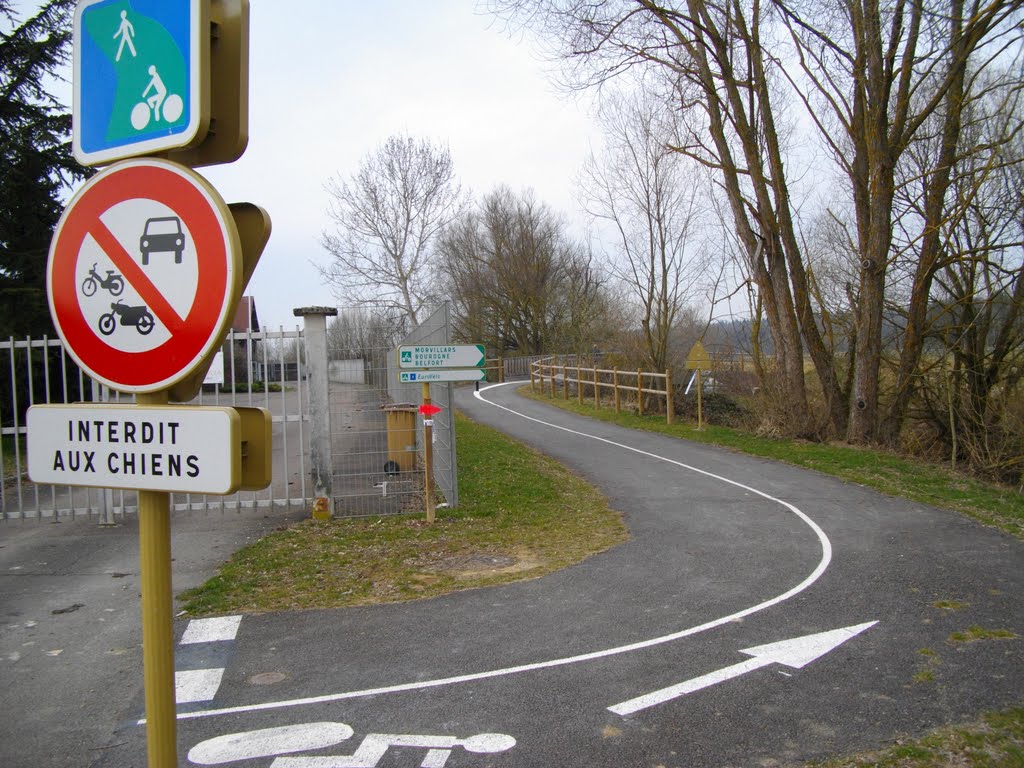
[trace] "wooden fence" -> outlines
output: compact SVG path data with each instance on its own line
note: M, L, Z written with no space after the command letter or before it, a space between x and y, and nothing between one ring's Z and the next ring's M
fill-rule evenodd
M501 358L485 358L483 369L486 377L486 381L494 383L503 383L506 378L506 367L508 360Z
M620 412L623 406L623 396L634 401L638 415L644 415L644 395L664 396L667 423L672 425L674 418L673 387L671 370L661 373L630 370L590 368L557 362L550 358L546 361L533 362L530 367L531 389L549 392L552 398L560 394L563 399L569 399L571 388L575 389L575 397L581 402L592 397L595 408L600 408L602 391L611 390L615 411ZM664 388L656 388L659 382Z

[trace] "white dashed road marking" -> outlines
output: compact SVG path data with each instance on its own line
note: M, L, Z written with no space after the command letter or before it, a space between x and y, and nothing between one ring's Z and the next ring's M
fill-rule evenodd
M175 682L176 700L177 704L212 701L219 689L225 669L221 667L199 669L181 670L175 671ZM237 634L242 616L233 616L191 620L180 641L180 646L195 646L207 643L220 643L233 641Z
M243 616L231 616L191 620L180 642L181 645L234 640Z

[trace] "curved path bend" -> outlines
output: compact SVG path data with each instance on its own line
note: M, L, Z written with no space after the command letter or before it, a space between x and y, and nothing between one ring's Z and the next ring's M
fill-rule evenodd
M184 708L179 731L182 763L291 768L337 765L424 766L756 766L797 762L833 753L879 746L899 732L913 732L1024 700L1024 639L952 643L951 633L974 626L1024 636L1024 549L1018 541L948 512L897 500L811 472L698 444L596 422L517 396L514 386L459 391L460 409L557 459L602 489L624 516L633 538L619 547L541 579L413 603L243 618L214 702ZM131 765L141 729L126 721L97 765ZM776 663L775 642L807 637L799 661ZM818 654L815 638L831 637L841 629L838 647Z

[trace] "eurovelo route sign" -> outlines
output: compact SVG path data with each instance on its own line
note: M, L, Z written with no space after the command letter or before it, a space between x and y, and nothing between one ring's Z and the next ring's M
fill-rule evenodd
M482 381L486 378L484 369L477 368L464 370L450 369L444 369L433 371L403 371L399 372L400 383L430 383L453 382Z
M401 368L409 369L454 368L470 368L483 366L485 358L485 349L483 345L412 345L399 347L399 364Z
M232 215L214 188L191 170L163 160L139 159L119 163L92 177L71 200L57 226L51 245L47 273L50 308L57 330L70 354L89 375L113 389L144 394L168 389L214 355L228 325L240 291L241 272L238 234Z
M210 54L208 6L210 0L81 0L76 7L73 28L74 73L73 82L73 153L82 164L93 165L135 156L191 146L205 138L209 127L210 95L206 85Z

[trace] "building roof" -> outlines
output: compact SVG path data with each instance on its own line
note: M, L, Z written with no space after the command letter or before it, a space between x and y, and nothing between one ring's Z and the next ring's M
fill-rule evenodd
M250 331L259 333L260 329L254 298L250 296L243 296L238 303L233 321L231 326L232 330L238 333L246 332Z

